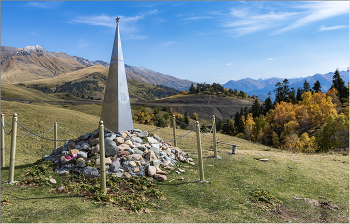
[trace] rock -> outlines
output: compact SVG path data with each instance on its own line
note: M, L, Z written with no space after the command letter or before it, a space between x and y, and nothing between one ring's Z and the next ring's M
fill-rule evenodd
M121 178L123 174L124 173L119 172L117 173L112 174L112 176L118 177Z
M144 152L146 149L147 148L143 145L139 145L141 146L138 146L138 149Z
M143 131L139 129L133 129L132 132L142 133L141 132Z
M130 146L124 143L120 145L117 147L121 150L119 151L123 151L126 150L130 148Z
M76 148L75 147L75 142L69 142L68 149L69 150Z
M134 154L135 153L133 149L130 148L126 150L131 154Z
M124 138L120 137L118 137L113 140L117 143L118 147L119 145L124 143Z
M189 162L189 164L194 166L196 164L193 162Z
M74 157L74 155L77 155L78 151L77 149L73 149L69 150L69 155Z
M111 139L111 137L105 139L105 156L114 156L118 155L119 151L119 149L115 142Z
M128 156L127 156L129 161L138 161L142 160L142 156L139 154L133 154Z
M125 156L131 154L127 151L123 151L121 152L117 155L118 157Z
M135 168L133 172L136 173L137 173L141 170L139 168Z
M77 158L80 158L87 159L87 153L83 151L79 151L77 154Z
M153 164L155 167L159 167L160 165L160 161L159 160L155 160L154 159Z
M166 181L167 180L167 176L160 174L154 174L153 178L159 181Z
M155 174L159 174L166 175L168 173L165 171L159 170L155 172L157 173Z
M141 138L147 137L148 136L148 132L146 131L145 131L141 133L137 133L137 136Z
M117 172L117 171L119 168L121 164L120 163L120 159L118 158L116 159L114 159L111 164L109 168L110 171L113 172Z
M83 140L87 140L90 136L90 133L85 133L82 137Z
M97 158L95 161L95 166L99 167L100 165L100 158Z
M122 169L125 171L123 172L129 172L129 167L124 166Z
M151 151L153 151L155 155L159 156L159 148L154 147L150 147L152 148L148 150Z
M193 159L191 158L187 158L186 161L187 163L192 162L193 162Z
M167 150L169 148L165 145L164 145L160 148L163 150Z
M127 133L126 132L122 132L121 134L123 138L126 138L127 137Z
M148 175L152 177L156 174L156 167L152 166L148 166Z
M95 145L99 144L99 138L93 138L95 139L91 139L89 142L89 143L91 146L95 146Z
M63 165L70 163L69 162L69 160L64 157L66 156L61 156L60 159L60 164Z
M157 158L153 151L150 151L144 154L144 158L150 162L152 162L157 159Z
M132 141L131 140L127 140L126 142L125 140L125 144L129 145L131 148L135 148L135 146L134 146Z
M165 166L164 168L171 170L174 170L175 168L171 166Z
M136 165L135 161L130 161L129 164L131 167L136 167Z
M138 149L139 148L134 148L133 150L135 154L141 154L139 155L143 156L144 152Z
M152 137L147 137L148 141L148 142L152 144L157 143L157 140Z
M98 170L95 168L88 166L83 169L83 173L86 178L93 178L98 176L99 174Z
M81 168L85 167L85 162L83 161L79 161L77 165L77 167Z
M60 192L64 190L64 186L59 186L61 187L57 188L57 192L58 191Z
M170 149L167 149L166 152L168 156L169 156L173 155Z
M259 161L266 162L270 159L267 158L263 158L265 159L259 159Z
M131 178L131 175L127 172L125 172L124 175L126 178Z
M179 177L178 180L184 180L184 177Z
M110 157L106 157L108 158L105 158L105 163L106 165L110 165L112 162L111 158Z
M66 175L70 172L66 170L63 170L58 173L61 177L62 176Z
M135 161L136 166L141 166L141 162L139 161Z
M178 170L180 173L184 173L186 171L182 169L178 169Z
M153 137L158 141L161 142L163 140L157 135L155 133Z
M98 143L96 146L92 148L91 154L93 155L97 153L99 153L100 150L99 145Z
M159 150L160 149L160 145L158 144L151 144L151 148L153 148L153 147L158 149Z
M55 179L51 179L49 180L50 184L56 184L57 183Z
M139 137L134 137L132 138L131 139L131 143L132 141L135 145L135 143L140 143L140 144L144 141Z

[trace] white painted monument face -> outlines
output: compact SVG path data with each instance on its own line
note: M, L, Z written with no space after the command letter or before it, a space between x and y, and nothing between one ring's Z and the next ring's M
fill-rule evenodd
M117 24L111 59L108 76L105 92L101 116L101 120L103 121L106 128L114 132L121 132L133 129L133 123L127 83L125 68L122 51L119 29L119 16L116 20Z

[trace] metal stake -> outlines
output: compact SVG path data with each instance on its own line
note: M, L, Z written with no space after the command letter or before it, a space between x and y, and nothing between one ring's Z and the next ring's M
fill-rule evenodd
M213 131L213 142L214 156L216 159L217 155L217 151L216 136L216 124L215 115L212 115Z
M99 135L100 153L100 162L101 180L101 191L105 193L106 194L106 177L105 170L106 172L105 165L105 150L104 133L104 127L103 122L101 119L99 122Z
M54 140L55 138L54 145L54 149L57 149L58 147L57 143L58 145L57 140L57 122L54 122Z
M175 115L173 115L173 130L174 140L175 138L174 142L174 146L177 147L176 132L176 126Z
M201 146L200 129L199 123L200 122L196 121L196 130L197 140L198 156L199 171L200 175L200 182L203 182L204 180L204 172L203 168L202 151Z
M1 120L2 124L1 131L1 167L5 167L5 132L3 127L5 127L4 124L4 114L1 114Z
M14 177L15 159L16 144L17 130L17 114L15 113L13 114L12 123L12 129L11 144L10 161L9 178L9 183L15 182L14 181Z

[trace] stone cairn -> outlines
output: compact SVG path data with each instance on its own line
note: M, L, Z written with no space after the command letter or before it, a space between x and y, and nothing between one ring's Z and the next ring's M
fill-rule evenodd
M174 170L175 163L178 161L189 163L191 165L195 165L192 158L189 157L178 148L173 146L170 142L162 143L164 141L159 137L155 133L153 137L149 137L147 131L142 131L139 129L135 129L121 133L105 132L105 158L106 172L118 177L126 177L143 176L147 175L157 180L162 181L167 180L167 171L160 169L161 163L166 170ZM99 129L92 133L86 133L74 140L70 140L65 142L64 146L54 149L50 155L46 155L41 159L44 161L53 161L55 165L55 171L60 175L65 175L70 172L79 175L81 172L87 178L93 178L99 176L100 172L100 158L99 135ZM184 170L178 169L176 173L184 172Z

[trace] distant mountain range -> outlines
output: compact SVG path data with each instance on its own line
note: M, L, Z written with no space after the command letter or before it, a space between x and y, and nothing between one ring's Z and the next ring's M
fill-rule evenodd
M47 79L62 76L88 67L97 66L94 70L94 72L98 72L97 70L101 70L100 72L104 74L103 67L108 68L110 64L101 60L93 61L76 56L71 56L61 52L49 52L40 46L36 45L34 46L27 46L22 49L20 48L1 46L1 80L10 83L16 83L37 82L40 80L47 82ZM145 83L165 86L179 90L188 90L191 84L196 82L181 79L150 70L150 69L136 67L125 64L127 78L136 80Z
M285 78L280 78L275 77L271 78L265 79L260 79L256 80L249 78L242 79L237 81L231 80L221 86L230 89L236 89L239 91L241 90L245 92L252 97L255 94L260 100L264 100L268 97L268 93L270 90L272 94L271 98L274 100L275 93L273 92L276 87L275 86L278 82L282 83ZM293 87L296 91L299 87L303 87L305 80L309 83L311 88L313 87L314 83L318 80L321 84L323 92L327 91L331 88L334 72L330 72L326 74L316 74L312 76L297 78L292 78L287 80L290 82L289 87L291 88ZM348 86L349 80L349 71L340 71L340 75L344 81L346 86Z
M27 46L22 49L20 48L1 46L1 81L9 83L44 83L65 82L73 80L79 77L84 77L93 72L104 74L108 74L109 63L100 60L92 61L76 56L70 56L63 52L49 52L40 46L36 45L34 46ZM157 85L161 85L179 90L188 90L191 84L195 82L178 78L160 73L149 69L136 67L125 64L126 74L128 79L133 79L145 83ZM236 81L232 80L222 85L225 88L246 92L250 96L256 95L261 100L265 100L268 96L268 92L272 92L272 98L274 99L274 91L276 83L283 82L284 78L275 77L273 78L255 80L250 78L247 78ZM322 91L328 91L332 84L332 79L334 71L326 74L314 74L316 75L300 78L294 78L288 79L290 83L289 86L297 89L302 86L306 78L312 88L316 80L320 81L322 87ZM349 71L341 71L340 74L347 85L349 81Z

